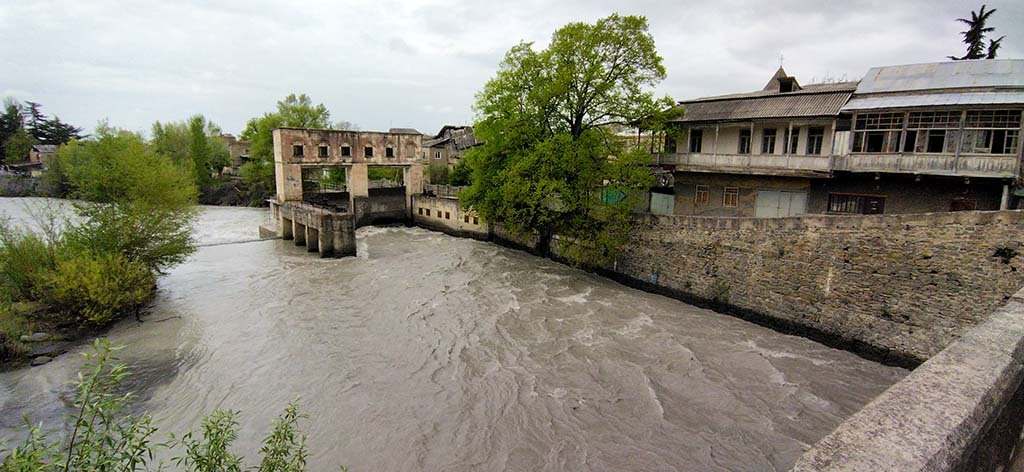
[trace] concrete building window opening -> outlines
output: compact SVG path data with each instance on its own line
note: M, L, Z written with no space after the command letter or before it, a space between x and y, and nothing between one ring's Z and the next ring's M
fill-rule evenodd
M434 159L441 159L441 152L439 151L435 151Z
M372 158L374 155L374 151L372 146L365 146L364 149L364 157Z
M808 127L808 133L805 151L806 155L820 155L821 153L824 134L824 127Z
M737 154L751 154L751 146L752 138L750 129L741 129L739 134Z
M843 194L845 193L830 193L828 199L827 210L829 213L850 214L882 214L884 211L886 196L877 195Z
M979 110L977 111L968 111L966 117L962 152L970 154L1017 154L1021 124L1021 110Z
M465 215L464 218L464 223L469 223L470 221L470 217L467 215Z
M739 189L736 187L725 187L724 192L723 202L723 206L726 207L733 208L738 207L738 203Z
M695 206L706 206L709 202L709 196L710 194L708 185L696 185L695 200Z
M690 153L702 153L703 129L690 129L689 144L689 149L688 147Z
M342 157L351 157L351 146L347 145L342 145L340 148L340 153Z
M474 216L473 219L473 223L474 225L478 225L479 223L479 221L478 217Z
M394 148L390 145L388 145L385 150L385 157L388 158L394 158L395 156Z
M293 157L303 157L304 153L304 146L301 144L293 144L292 149L293 147Z
M448 220L452 219L450 217L450 212L445 212L445 219L450 219Z
M785 153L790 154L797 154L798 150L799 134L799 128L793 128L791 135L789 129L785 130L786 139L784 140L786 144Z
M764 128L762 134L762 139L761 154L774 154L775 150L776 136L776 128Z
M430 215L431 217L431 210L429 209L425 209L425 216L429 217Z
M855 121L852 152L857 153L897 153L902 128L904 115L900 113L874 113L872 114L858 115Z
M423 215L423 208L421 207L419 208L418 209L418 213L419 215Z
M904 141L903 152L928 153L954 153L960 124L961 112L947 111L939 112L913 112L908 115L907 129Z
M318 157L323 158L328 158L329 156L329 148L327 144L320 144L318 147Z

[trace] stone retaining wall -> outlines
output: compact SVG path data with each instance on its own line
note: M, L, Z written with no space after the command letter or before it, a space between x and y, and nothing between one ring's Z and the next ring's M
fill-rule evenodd
M0 175L0 197L44 197L55 196L57 193L55 188L51 185L39 178L19 175Z
M857 350L894 363L912 366L928 359L992 313L1024 285L1024 258L1017 253L1024 250L1024 211L900 215L842 216L811 216L775 219L674 217L649 216L640 219L633 240L613 266L606 268L610 275L651 290L665 292L688 301L709 304L764 323Z
M985 321L967 332L958 340L931 358L847 420L802 456L792 470L799 472L834 471L989 471L1006 470L1021 452L1014 449L1019 445L1024 409L1024 391L1021 387L1024 376L1024 290Z

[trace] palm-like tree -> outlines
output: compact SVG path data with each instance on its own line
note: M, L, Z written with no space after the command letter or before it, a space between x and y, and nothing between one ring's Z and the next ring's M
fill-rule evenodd
M971 12L971 19L959 18L956 21L967 24L967 30L960 33L963 35L963 41L968 47L965 55L961 57L951 56L947 56L953 60L963 60L974 59L995 58L996 53L1003 38L990 42L988 55L986 57L985 48L985 38L986 34L994 31L994 27L987 27L986 24L991 15L998 10L994 9L986 11L986 5L983 4L978 12Z

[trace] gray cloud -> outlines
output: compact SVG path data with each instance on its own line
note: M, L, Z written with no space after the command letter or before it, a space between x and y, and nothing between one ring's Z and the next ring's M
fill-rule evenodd
M471 121L473 96L493 74L504 52L522 39L544 46L553 30L570 21L591 21L614 12L647 16L670 77L657 90L678 99L753 90L761 87L785 55L785 68L805 83L823 76L860 78L871 66L936 61L963 51L954 19L979 6L958 1L784 1L726 0L717 2L632 0L487 2L482 0L373 1L359 0L353 2L244 0L179 2L94 0L73 1L39 0L0 4L0 36L6 45L0 52L0 87L5 95L42 102L46 111L89 129L105 116L116 125L147 132L152 121L180 120L194 113L203 113L229 131L239 132L248 118L268 111L287 93L304 92L328 106L335 120L349 120L368 130L407 125L431 133L444 124ZM1007 35L1001 57L1020 58L1024 52L1024 5L1012 0L988 1L988 6L999 10L992 19L998 33Z

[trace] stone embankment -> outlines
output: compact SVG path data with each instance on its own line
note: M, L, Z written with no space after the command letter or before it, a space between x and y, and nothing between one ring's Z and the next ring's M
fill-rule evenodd
M0 197L45 197L54 196L58 193L54 187L40 178L20 175L0 175Z

